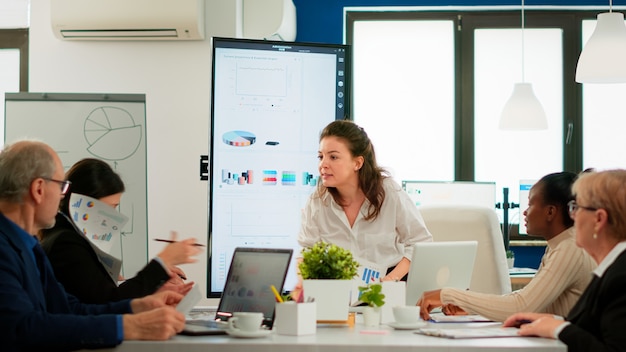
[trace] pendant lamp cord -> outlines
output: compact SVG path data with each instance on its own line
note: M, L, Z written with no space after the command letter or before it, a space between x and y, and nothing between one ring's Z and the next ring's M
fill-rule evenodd
M609 3L610 4L609 7L609 11L611 14L612 10L612 0L610 0Z
M521 5L521 31L522 45L521 49L522 53L522 83L525 83L525 67L524 63L525 59L525 38L524 34L525 28L525 11L524 0L522 0Z

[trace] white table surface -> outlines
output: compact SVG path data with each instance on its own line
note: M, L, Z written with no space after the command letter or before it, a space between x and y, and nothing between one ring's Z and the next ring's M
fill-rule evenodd
M269 336L260 338L235 338L227 335L209 336L177 336L167 341L126 341L114 349L108 349L103 351L128 352L157 352L161 351L192 352L205 352L209 351L230 352L238 351L247 352L334 352L354 351L358 352L433 351L469 351L474 352L497 351L567 351L566 346L559 341L549 339L528 337L463 339L456 340L419 335L409 330L395 330L385 325L375 328L366 328L358 322L353 328L346 325L318 325L316 334L303 336L290 336L278 335L273 332ZM466 327L478 324L493 326L493 323L452 324L448 323L429 323L427 327Z

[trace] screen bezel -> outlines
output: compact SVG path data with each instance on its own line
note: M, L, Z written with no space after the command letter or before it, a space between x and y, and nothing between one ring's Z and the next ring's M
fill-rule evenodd
M343 86L337 86L337 92L343 92L343 99L335 101L335 120L344 119L350 119L351 95L351 88L352 84L351 75L352 67L351 46L343 44L309 43L301 42L287 42L233 38L213 37L212 42L212 64L211 103L209 155L208 216L208 241L209 247L207 251L207 298L220 298L223 289L212 288L212 284L213 226L212 218L214 209L214 173L219 171L214 170L214 164L215 150L214 145L220 137L214 135L215 127L215 80L216 66L215 62L216 50L223 48L240 48L248 50L271 50L277 52L293 52L332 53L336 50L342 50L344 57L343 66L338 64L336 71L343 69ZM341 100L343 107L337 107ZM336 76L336 84L338 81L338 76ZM337 100L338 93L334 96ZM293 235L295 240L297 233Z

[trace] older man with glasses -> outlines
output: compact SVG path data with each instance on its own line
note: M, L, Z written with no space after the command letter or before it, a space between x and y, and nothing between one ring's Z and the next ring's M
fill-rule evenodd
M75 297L68 295L56 280L50 264L41 247L34 236L39 230L54 226L60 200L69 189L70 183L64 180L64 170L60 159L51 147L38 141L22 141L6 146L0 154L0 283L0 337L3 351L44 350L71 350L114 346L126 339L144 339L165 340L181 331L185 322L184 316L171 307L180 301L182 295L169 291L139 299L127 300L101 305L89 305L80 303Z

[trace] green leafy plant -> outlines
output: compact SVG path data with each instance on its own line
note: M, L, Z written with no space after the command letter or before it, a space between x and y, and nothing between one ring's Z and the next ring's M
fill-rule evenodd
M319 242L309 248L304 248L302 252L302 260L299 266L300 274L303 279L333 279L348 280L353 278L357 273L358 263L354 259L351 252L336 245L323 242Z
M292 298L291 293L287 294L281 294L281 299L282 297L283 302L294 301L293 296Z
M511 250L506 250L506 258L514 258L514 252Z
M382 292L382 284L370 284L366 286L362 286L358 288L360 293L359 300L364 303L371 307L380 307L386 304L384 300L385 296Z

